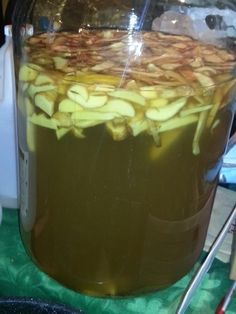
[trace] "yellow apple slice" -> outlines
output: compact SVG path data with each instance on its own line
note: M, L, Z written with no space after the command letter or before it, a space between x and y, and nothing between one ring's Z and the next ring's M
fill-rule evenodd
M194 72L193 74L197 79L201 85L201 86L206 87L210 87L215 85L215 83L213 79L209 76L206 75L199 72Z
M75 137L80 138L85 138L85 136L83 132L85 131L79 127L76 127L76 126L72 128L72 131Z
M149 99L155 99L157 96L157 91L153 90L141 90L140 93L144 98Z
M102 93L92 93L94 94L90 94L88 100L84 106L84 107L89 108L98 108L104 106L108 99L108 96Z
M151 120L156 121L165 121L171 118L177 114L180 110L180 109L184 107L187 102L187 98L185 97L183 97L173 102L168 105L159 107L151 108L149 108L146 112L146 117Z
M81 106L77 103L73 101L68 98L64 99L60 102L58 107L60 112L71 113L77 111L81 111L83 110L82 106Z
M40 115L33 114L29 119L30 122L39 126L47 128L56 130L58 127L58 123L55 119L51 118L47 118L44 114L38 114Z
M64 137L68 132L69 134L70 128L60 128L56 130L56 135L58 140L59 140Z
M98 120L99 121L108 121L113 119L120 116L119 115L119 114L111 112L103 112L91 111L87 111L83 110L85 111L80 111L72 113L71 118L73 121L80 120L90 120L94 121Z
M107 112L116 113L122 116L129 117L134 117L135 115L135 111L132 105L128 102L121 99L112 99L107 102L107 104L100 108L98 108L99 112Z
M27 91L28 95L32 98L34 98L34 97L37 93L41 93L51 91L56 89L56 86L51 84L49 85L42 85L38 86L31 84L28 89Z
M43 74L39 74L36 79L35 81L35 85L53 84L54 82L54 81L50 76Z
M50 116L52 116L54 112L55 102L57 97L57 93L53 91L47 91L49 92L41 93L37 94L35 97L35 105L46 113Z
M110 92L114 91L115 87L111 85L107 84L96 84L94 87L94 91L97 92Z
M201 136L205 129L207 119L208 115L208 112L204 111L200 113L198 122L194 137L192 146L193 146L192 150L194 155L199 155L200 153L200 148L199 143Z
M88 98L88 93L87 88L81 85L76 84L76 85L71 86L67 92L68 98L84 107L86 107L86 103Z
M128 135L128 132L127 127L124 123L122 124L115 124L111 121L106 123L106 127L108 131L112 136L113 140L118 141L124 140Z
M60 70L65 69L63 68L67 67L68 61L67 59L60 57L53 57L53 58L55 69Z
M36 145L35 142L35 138L36 134L35 129L36 128L35 125L28 120L27 121L27 133L26 138L27 136L27 142L28 150L31 152L35 152Z
M179 114L181 118L182 117L187 116L192 114L199 113L201 112L210 110L213 106L214 105L206 105L204 106L199 106L195 107L182 110L181 110Z
M96 71L94 72L99 71L97 72L107 70L113 67L114 67L114 63L110 61L103 61L105 62L96 65L91 68L91 70Z
M194 114L183 117L175 117L171 119L164 122L161 122L159 125L159 131L160 133L183 127L190 124L195 123L198 121L198 115Z
M148 129L148 124L147 120L141 119L138 120L134 119L132 120L128 123L130 130L131 128L132 135L136 137L136 136L145 131Z
M160 98L162 97L150 100L150 106L153 107L158 107L156 108L166 106L168 103L168 99L164 98Z
M58 126L63 127L70 128L72 125L72 121L70 116L71 115L67 113L57 112L53 115L53 119L57 120L58 122Z
M118 98L129 101L142 106L145 106L146 101L144 97L135 92L131 91L123 90L117 90L111 93L108 93L109 96L116 98Z
M36 65L32 64L24 64L26 65L22 65L19 71L19 80L22 81L29 82L27 81L32 81L36 78L39 73L39 72L42 68Z

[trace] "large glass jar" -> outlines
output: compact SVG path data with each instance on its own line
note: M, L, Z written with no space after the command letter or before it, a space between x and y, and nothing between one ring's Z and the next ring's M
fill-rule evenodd
M64 285L78 291L95 295L127 295L151 291L170 285L188 272L197 260L204 244L222 160L229 134L234 112L233 97L235 86L234 20L236 12L230 1L160 1L39 0L29 1L18 1L14 19L15 57L18 94L18 120L21 190L21 234L27 250L35 262L41 269Z

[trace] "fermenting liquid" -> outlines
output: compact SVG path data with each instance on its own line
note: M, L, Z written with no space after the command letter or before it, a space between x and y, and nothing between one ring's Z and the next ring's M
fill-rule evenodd
M40 34L26 40L19 75L19 86L20 148L23 160L22 172L23 188L21 210L22 234L29 252L44 271L57 280L72 289L96 295L124 295L149 291L169 285L185 274L193 265L202 250L207 229L223 152L226 144L232 118L231 95L236 81L231 71L235 65L235 56L222 48L206 45L184 36L176 36L154 32L142 32L135 34L119 31L97 31L80 29L79 33Z

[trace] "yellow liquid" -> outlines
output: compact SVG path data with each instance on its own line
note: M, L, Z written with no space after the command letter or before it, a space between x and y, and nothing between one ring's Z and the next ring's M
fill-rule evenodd
M65 137L59 144L53 133L40 127L37 131L37 175L37 216L31 235L31 251L42 269L62 283L73 289L97 295L122 295L152 290L171 284L187 272L199 256L204 242L217 179L217 170L211 183L204 180L209 166L203 156L195 158L189 150L193 131L190 127L180 134L178 140L156 161L149 160L149 151L153 144L151 138L143 136L116 143L101 127L89 131L86 140L79 141L72 136ZM176 134L168 134L163 141L163 150Z

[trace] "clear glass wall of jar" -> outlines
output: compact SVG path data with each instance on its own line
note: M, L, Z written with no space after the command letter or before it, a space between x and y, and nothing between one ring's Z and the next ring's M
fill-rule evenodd
M153 1L129 1L39 0L19 2L14 19L15 54L18 97L18 122L21 187L21 233L25 247L35 262L41 269L64 285L78 291L94 295L126 295L148 292L168 286L186 274L197 260L204 244L223 154L227 143L234 111L233 102L235 83L235 50L234 43L235 27L231 25L236 8L228 1L203 1L173 1L169 4Z

